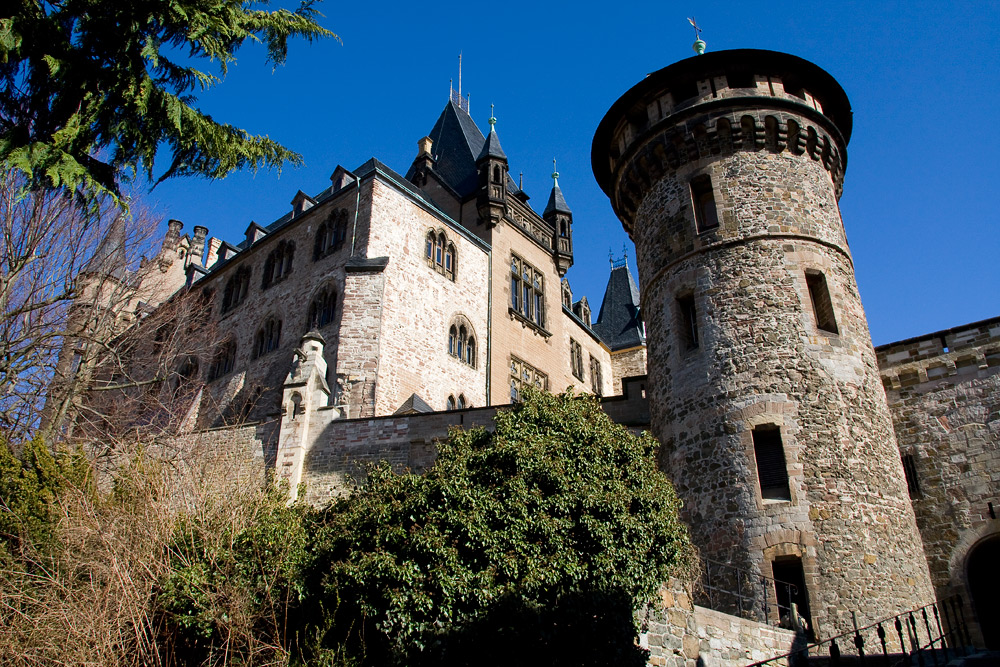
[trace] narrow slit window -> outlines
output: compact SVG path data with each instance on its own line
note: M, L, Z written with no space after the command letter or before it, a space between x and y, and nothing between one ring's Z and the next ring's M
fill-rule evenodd
M677 299L680 318L680 326L679 331L682 348L686 350L693 350L699 347L699 334L697 322L697 315L694 297L693 295L685 295Z
M752 434L757 471L762 499L769 500L790 501L791 497L783 443L780 434L780 430L776 425L754 427Z
M920 488L917 473L916 463L914 455L910 454L903 454L902 460L908 492L911 499L921 498L922 494Z
M817 327L821 330L836 334L839 332L830 295L824 274L817 271L806 271L806 280L816 320Z
M709 176L704 174L693 178L690 184L698 233L718 228L719 222L712 184Z

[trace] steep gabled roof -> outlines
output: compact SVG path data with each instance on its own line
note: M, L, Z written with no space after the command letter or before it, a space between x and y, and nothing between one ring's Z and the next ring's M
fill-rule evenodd
M485 138L469 114L453 102L449 101L437 120L429 135L433 143L432 150L435 160L434 171L446 181L460 196L464 197L474 192L478 185L478 175L475 163L485 143Z
M619 266L613 266L607 286L599 315L592 328L609 347L613 351L646 344L643 324L639 309L639 290L625 262Z
M499 151L499 156L506 158L494 133L495 147L486 146L487 140L469 114L463 109L453 102L449 101L428 136L432 141L432 153L435 161L433 171L439 177L462 199L474 193L478 187L478 173L476 162L485 148L492 151ZM517 194L519 189L508 174L506 186L509 192ZM412 167L405 177L409 180L415 175Z

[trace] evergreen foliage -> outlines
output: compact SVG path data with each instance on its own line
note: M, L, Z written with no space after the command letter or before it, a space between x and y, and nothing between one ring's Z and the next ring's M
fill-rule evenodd
M457 431L441 446L436 464L423 475L393 473L386 464L374 467L364 489L332 506L317 537L315 571L323 574L323 597L340 600L335 631L352 628L364 641L367 664L522 664L527 661L558 665L644 664L645 654L634 645L637 630L632 614L672 575L692 561L686 529L678 519L679 500L654 461L655 441L647 434L636 436L610 420L593 397L527 392L525 403L497 414L494 434L484 430Z
M53 454L39 437L25 442L19 454L4 440L0 438L0 563L21 555L24 548L46 555L53 540L53 533L58 517L58 502L67 489L89 489L90 465L82 455L65 453Z
M217 84L236 60L236 52L247 40L265 45L268 61L277 66L286 60L288 39L300 36L308 41L336 35L317 24L316 0L303 0L296 10L266 10L271 0L167 0L159 2L12 0L13 5L0 14L0 161L27 174L33 186L53 187L91 194L109 194L119 201L121 179L140 174L154 180L154 159L161 145L172 151L171 162L155 180L190 174L220 178L239 168L280 167L284 162L301 163L300 156L265 136L253 136L238 127L218 122L193 106L197 93ZM206 59L218 68L218 75L195 66Z

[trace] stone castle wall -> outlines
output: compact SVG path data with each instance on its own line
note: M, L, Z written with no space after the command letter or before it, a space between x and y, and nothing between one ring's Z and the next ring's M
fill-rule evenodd
M986 539L1000 535L1000 521L995 517L1000 510L1000 331L1000 317L876 348L901 454L913 464L912 500L934 586L940 597L960 593L967 604L966 618L976 619L970 601L975 584L967 580L966 562L970 553Z
M612 389L613 394L623 394L623 379L647 374L647 350L645 346L638 346L633 348L611 352L611 364L614 383Z
M738 667L784 654L796 648L794 632L695 605L690 587L675 579L661 588L659 601L648 608L646 614L647 631L641 636L641 644L650 651L648 665L655 667Z

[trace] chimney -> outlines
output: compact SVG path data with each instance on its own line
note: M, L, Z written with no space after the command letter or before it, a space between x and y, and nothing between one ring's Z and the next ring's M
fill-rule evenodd
M183 227L183 223L181 221L174 219L168 220L168 230L163 240L162 249L176 250L180 239L180 233Z
M221 240L215 237L211 237L208 242L204 265L206 268L210 268L215 264L218 259L218 252L222 242Z
M191 263L202 266L202 258L204 253L205 241L208 231L207 227L196 225L193 229L193 237L189 253Z

